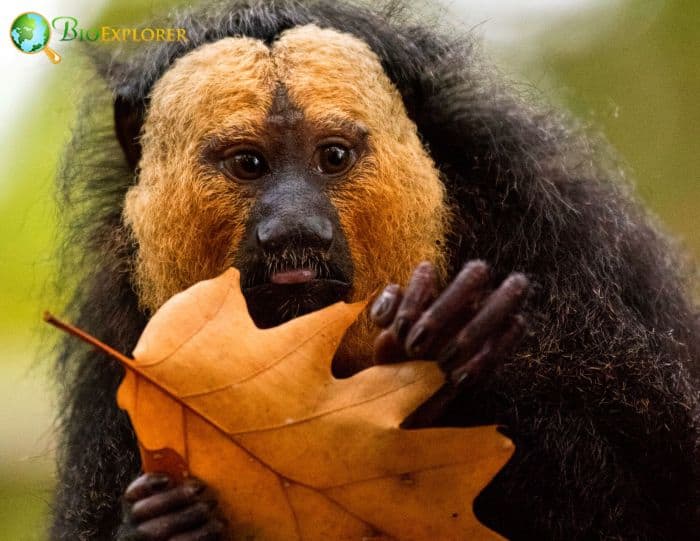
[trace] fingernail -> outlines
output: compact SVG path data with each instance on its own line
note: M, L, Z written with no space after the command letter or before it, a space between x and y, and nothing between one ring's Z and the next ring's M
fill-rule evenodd
M370 316L374 319L379 319L383 317L388 311L391 305L392 295L388 293L384 292L380 296L375 302L372 307L370 312Z
M458 387L456 386L466 387L467 384L473 375L470 369L466 367L461 367L453 371L448 374L448 379L453 386Z
M514 288L517 295L521 294L527 289L528 285L528 281L525 275L519 273L515 273L510 275L507 279L509 286Z
M154 475L151 479L152 484L156 487L160 487L164 486L169 482L170 478L166 475L158 474L159 475Z
M470 275L477 276L477 275L481 278L488 277L489 270L489 266L485 261L481 260L471 260L464 265L461 272L472 274Z
M407 339L406 349L411 356L418 356L424 353L428 346L427 342L430 335L425 327L420 327L417 329L413 329Z
M187 491L189 495L194 495L199 493L203 491L205 487L204 484L196 480L186 480L187 486Z
M432 262L425 260L426 261L421 261L416 267L414 272L419 273L431 273L433 270L433 266Z
M410 327L410 321L406 318L398 318L396 322L396 333L399 340L403 341Z

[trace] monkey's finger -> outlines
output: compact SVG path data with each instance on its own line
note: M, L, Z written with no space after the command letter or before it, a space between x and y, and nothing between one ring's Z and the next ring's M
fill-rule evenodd
M383 328L387 327L393 321L403 296L401 287L397 284L391 284L386 286L382 292L373 303L370 312L370 318L374 323Z
M432 426L446 411L454 399L462 392L476 384L501 363L515 347L525 333L526 328L525 319L520 315L516 315L508 327L496 338L490 338L477 354L447 374L447 382L432 396L406 418L401 424L401 428L418 428Z
M507 358L524 336L527 326L524 317L519 314L513 317L511 324L498 336L489 338L480 351L465 363L452 369L448 374L448 381L456 388L463 390L476 384L495 369Z
M400 362L407 359L405 351L393 331L388 329L382 331L377 337L374 342L373 357L374 364L384 364Z
M178 509L195 503L196 496L202 492L205 488L204 484L196 480L188 479L183 483L173 488L136 501L131 508L129 515L132 521L136 523L160 516Z
M169 541L218 541L223 538L225 530L225 524L219 520L211 520L203 526L193 531L184 533L171 537Z
M528 286L528 280L523 274L513 273L489 296L481 309L458 334L454 340L439 354L438 359L444 369L448 373L479 351L488 337L496 333L504 324L519 308L525 296Z
M207 522L211 518L212 510L214 506L213 502L204 502L200 501L176 512L154 518L138 525L135 530L146 539L150 541L163 541L168 540L173 536L198 528Z
M124 494L124 499L128 502L134 502L152 495L168 488L173 484L171 479L167 474L157 473L145 473L136 478L127 488Z
M481 298L489 280L489 267L484 261L475 260L467 263L455 278L428 309L423 312L406 337L405 346L408 355L413 358L427 358L430 353L434 354L441 344L435 344L442 337L448 339L468 321L476 311L476 304Z
M400 343L402 343L410 329L420 316L433 300L436 296L436 279L434 267L431 263L426 261L419 264L415 269L403 294L403 298L398 308L391 330L394 332Z

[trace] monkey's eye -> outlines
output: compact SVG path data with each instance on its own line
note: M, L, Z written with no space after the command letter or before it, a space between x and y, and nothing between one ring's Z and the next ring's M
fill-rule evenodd
M224 158L220 163L220 169L226 174L231 177L242 180L254 180L259 178L265 174L268 170L268 166L263 156L258 152L251 150L243 150Z
M342 144L334 143L326 145L320 147L317 151L316 163L319 170L323 173L329 175L337 175L346 171L354 164L355 158L353 151Z

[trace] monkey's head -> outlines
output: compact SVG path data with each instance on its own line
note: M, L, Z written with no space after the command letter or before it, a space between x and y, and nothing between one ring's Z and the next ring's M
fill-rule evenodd
M401 96L366 43L348 34L308 24L285 30L272 44L248 37L228 37L199 46L176 60L154 84L140 131L137 183L127 193L124 216L138 247L134 277L141 305L151 313L171 296L201 280L214 277L232 265L241 270L243 291L254 319L259 326L270 326L341 300L352 301L368 298L374 290L390 282L404 282L417 261L429 259L444 273L443 245L450 221L443 184L433 162L420 141L416 126L408 117ZM346 337L344 349L359 358L369 356L368 321L362 318ZM120 133L122 143L130 138ZM134 150L126 144L127 155Z

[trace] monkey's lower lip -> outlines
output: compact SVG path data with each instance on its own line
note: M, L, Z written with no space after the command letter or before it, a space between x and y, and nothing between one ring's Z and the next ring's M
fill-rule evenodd
M274 284L298 284L310 282L316 278L317 272L313 269L301 268L303 269L294 269L273 273L270 278L270 282Z

